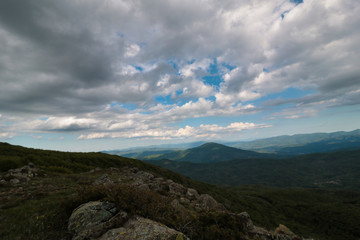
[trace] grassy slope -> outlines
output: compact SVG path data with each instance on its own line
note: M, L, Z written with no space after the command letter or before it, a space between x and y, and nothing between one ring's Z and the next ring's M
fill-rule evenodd
M331 240L340 239L346 240L354 239L360 235L360 230L357 223L360 222L360 194L356 192L296 189L279 189L255 186L249 187L225 188L193 181L172 172L135 160L96 153L69 153L35 150L0 143L0 169L6 169L9 165L20 166L31 161L45 170L46 176L34 178L29 186L22 188L1 187L0 202L0 239L13 239L17 237L29 239L59 239L66 236L66 222L72 210L82 202L98 199L97 195L87 193L81 190L88 187L94 180L108 170L103 170L98 173L83 172L96 167L112 167L135 166L142 169L197 189L202 193L207 193L237 212L248 211L256 224L270 228L274 228L280 223L287 225L298 234ZM57 173L53 171L64 172Z

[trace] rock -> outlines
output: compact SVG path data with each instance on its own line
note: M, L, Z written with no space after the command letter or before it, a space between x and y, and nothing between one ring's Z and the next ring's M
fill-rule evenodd
M190 200L195 200L197 199L199 195L197 191L195 189L189 188L188 188L186 193L186 197Z
M206 211L213 210L223 211L226 210L224 206L223 205L218 203L213 197L207 194L201 194L198 198L197 200L201 209Z
M14 178L9 181L11 185L15 185L21 182L20 181L20 180L16 178Z
M129 168L128 171L134 173L136 173L140 170L136 167L132 167L134 168Z
M37 176L39 171L39 169L35 167L33 163L29 163L29 164L22 167L21 168L13 169L8 170L6 174L2 176L3 179L1 180L9 181L10 184L13 185L19 184L21 182L25 182L30 181L31 178Z
M240 213L232 213L219 203L211 196L207 194L200 194L194 189L186 187L169 179L155 178L152 174L142 171L137 168L126 168L121 170L119 182L124 182L140 191L136 191L136 193L146 194L150 191L156 192L160 194L162 199L170 203L169 213L175 215L169 215L168 217L176 216L177 223L176 228L190 235L198 236L192 230L203 226L192 226L195 219L202 214L207 214L206 211L226 216L228 214L238 223L237 228L243 235L236 235L237 239L278 240L301 240L284 225L280 225L274 232L270 232L263 228L258 227L254 225L248 213L244 212ZM116 208L114 203L96 201L84 204L75 209L70 218L68 227L69 232L73 234L73 240L94 239L106 240L127 239L171 239L175 240L188 239L183 233L148 218L153 217L158 220L162 219L140 210L139 212L131 210L132 214L144 214L141 216L133 216L129 219L128 214ZM96 180L94 184L102 184L113 183L108 175L106 174ZM110 176L114 177L111 173L107 172ZM169 212L164 212L165 216Z
M284 225L280 224L279 227L276 228L274 232L274 236L279 240L300 240L302 239L295 234L288 228Z
M35 168L35 165L31 162L30 161L27 165L31 168Z
M190 204L190 200L186 198L182 197L180 197L179 202L184 205L186 205Z
M147 172L139 171L136 175L144 180L150 180L154 179L154 176L151 174Z
M254 229L254 225L251 219L249 214L247 212L243 212L239 214L238 215L242 221L243 223L243 224L242 228L246 231L252 231Z
M188 239L186 236L179 232L164 225L149 219L144 218L136 216L132 218L122 227L110 230L100 237L98 240L131 240L135 239L140 240L160 240L171 239L175 240Z
M94 185L111 185L115 183L109 178L108 174L105 174L103 175L96 180L95 181L93 184Z
M172 195L176 196L180 196L186 194L187 190L183 185L177 183L171 182L169 185L169 193Z
M1 179L0 182L0 186L5 186L7 183L8 182L3 179Z
M170 203L173 208L178 209L181 205L179 201L180 200L175 199Z
M119 213L117 210L115 204L107 202L93 201L81 205L74 210L69 220L68 227L69 232L73 234L73 239L76 240L87 239L95 237L98 237L109 229L115 226L119 226L123 224L127 219L127 213L120 211Z
M148 185L146 184L142 184L138 186L137 186L139 190L146 191L150 191L150 189Z

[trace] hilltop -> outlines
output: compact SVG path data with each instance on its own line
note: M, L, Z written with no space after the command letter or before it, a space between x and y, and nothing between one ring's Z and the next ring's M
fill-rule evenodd
M171 151L161 154L145 156L140 159L147 160L152 160L167 159L179 162L206 163L222 162L234 159L239 159L262 158L276 158L275 155L253 152L255 151L244 150L227 146L221 144L210 142L197 147L184 150L177 150Z

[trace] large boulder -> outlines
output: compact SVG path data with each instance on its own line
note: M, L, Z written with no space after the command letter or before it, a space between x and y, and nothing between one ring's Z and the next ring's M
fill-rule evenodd
M127 219L127 213L120 211L118 211L114 203L97 201L93 201L81 205L74 210L69 220L68 227L69 232L73 234L73 240L92 239L100 236L109 229L114 227L121 226Z
M152 220L136 216L132 218L122 227L110 230L100 237L98 240L131 240L135 239L140 240L183 240L188 238L180 232L177 231L162 224Z

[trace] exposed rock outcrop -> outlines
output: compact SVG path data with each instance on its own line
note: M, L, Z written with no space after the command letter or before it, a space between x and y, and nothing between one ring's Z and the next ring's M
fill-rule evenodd
M23 182L28 182L32 178L38 176L40 170L31 162L26 165L20 168L12 169L9 170L4 174L0 176L0 183L4 185L9 184L14 186L19 184Z
M123 211L119 211L113 203L96 201L92 201L84 204L75 209L72 214L69 220L68 227L69 232L73 235L73 240L92 239L100 236L104 233L109 229L123 225L126 221L128 217L127 213Z
M284 225L280 225L276 230L272 232L254 225L248 213L244 212L240 213L233 213L228 210L211 196L207 194L201 194L196 190L170 180L156 177L151 173L140 171L136 168L129 168L120 172L118 181L112 181L108 175L103 175L94 182L95 185L113 186L126 182L134 192L146 194L150 192L156 192L160 199L168 199L169 207L171 212L184 219L188 216L203 216L202 214L209 212L211 216L228 216L238 224L238 232L241 231L241 236L233 238L248 240L252 239L263 240L303 240L292 232ZM171 239L176 240L189 239L183 231L190 222L174 229L146 216L140 216L124 210L120 205L104 201L95 201L83 204L74 210L69 220L68 229L72 235L74 240L93 239L106 240L135 239L152 240Z
M131 240L135 239L140 240L183 240L188 239L184 234L168 227L160 223L141 217L136 216L132 218L122 227L110 230L100 237L99 240Z
M103 175L94 182L93 185L110 185L115 183L110 179L110 178L108 174L105 174Z

